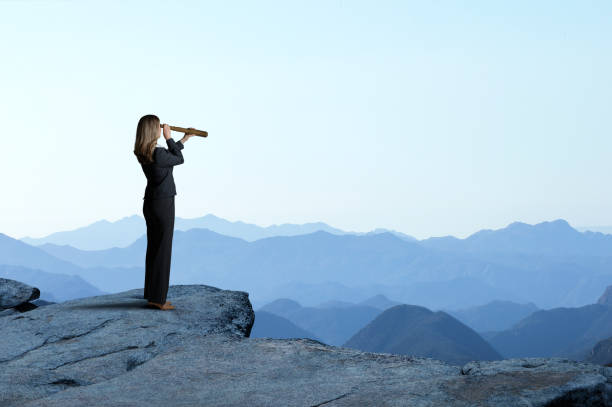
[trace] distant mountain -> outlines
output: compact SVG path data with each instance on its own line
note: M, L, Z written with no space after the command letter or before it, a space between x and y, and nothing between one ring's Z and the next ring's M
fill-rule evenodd
M581 232L589 231L594 232L599 232L605 234L612 234L612 226L577 226L576 229Z
M340 345L361 328L377 316L381 312L377 308L359 305L353 305L337 307L326 307L322 308L314 307L303 307L298 303L294 301L286 299L280 299L267 304L259 309L258 312L265 311L285 318L289 320L299 327L311 332L319 338L323 342L330 345Z
M293 313L301 309L302 307L298 302L287 298L280 298L276 300L269 303L261 307L258 311L268 312L276 315L281 316L286 318Z
M29 245L21 241L0 233L0 264L21 266L26 268L65 275L76 275L103 292L110 293L144 286L144 257L142 257L142 263L140 267L80 267L70 262L58 258L37 247ZM171 275L171 281L173 285L176 277ZM141 252L140 256L144 256Z
M415 242L418 241L416 238L410 235L394 230L387 229L383 228L377 228L373 230L372 231L363 233L355 232L344 232L347 233L358 235L368 235L384 233L390 233L403 240Z
M508 301L495 300L484 305L458 310L444 310L459 320L479 333L489 331L501 331L509 328L538 309L533 303L524 304L520 304Z
M191 229L184 232L176 231L174 235L172 263L184 279L195 282L191 277L220 278L226 286L233 281L250 284L244 288L268 290L275 285L292 284L300 280L306 284L323 284L332 276L336 281L364 285L385 284L389 286L416 284L424 279L440 279L456 294L463 291L447 281L455 274L476 274L486 269L492 270L496 267L471 259L463 259L453 254L433 253L416 243L403 240L390 233L370 235L335 235L322 231L296 236L278 236L247 242L241 239L225 236L206 229ZM82 267L138 267L143 265L146 248L146 238L142 237L126 248L117 248L100 251L82 251L55 247L52 253ZM488 295L503 294L513 295L509 290L499 289L486 285L477 288ZM499 274L510 273L514 270L499 270ZM349 300L337 297L335 290L329 293L336 295L336 299ZM422 283L437 285L436 281ZM472 298L475 293L470 293L468 297ZM50 250L48 245L42 249Z
M243 276L257 284L269 287L271 281L280 284L301 279L317 282L327 278L332 270L334 279L349 280L357 276L358 280L373 282L381 278L368 272L374 267L378 267L380 273L396 269L401 264L407 262L426 250L415 243L404 241L389 233L363 236L347 235L336 235L321 231L303 235L270 237L251 242L219 234L207 229L191 229L187 231L175 231L173 243L172 265L178 268L184 277L203 275L209 277L222 276L232 280L245 281ZM134 267L143 265L146 248L146 238L144 236L126 248L117 248L100 251L81 251L77 249L54 249L53 254L83 267Z
M381 294L378 294L365 300L359 303L359 305L370 306L381 310L385 310L396 305L400 305L400 302L390 300L385 296Z
M0 232L0 264L17 265L33 269L37 269L49 272L54 272L64 274L79 274L80 268L73 264L67 261L59 259L38 248L25 243L4 234Z
M352 302L337 300L327 300L315 306L318 308L345 308L357 305L373 307L378 309L382 311L393 306L400 304L399 302L389 300L388 298L381 294L377 294L360 302L356 304Z
M566 257L570 255L584 255L608 257L612 251L612 235L608 235L597 232L580 232L571 227L564 219L553 220L532 225L520 222L513 222L505 228L496 230L485 229L471 235L463 240L451 236L430 238L420 241L423 246L446 251L470 253L501 253L551 255Z
M563 357L575 359L581 359L598 341L612 336L612 306L597 304L593 304L576 308L565 308L565 307L536 311L507 330L497 333L488 340L505 358L526 357Z
M96 250L117 247L124 247L132 243L141 236L146 233L146 226L143 216L133 215L118 220L114 222L110 222L106 220L97 221L89 225L71 230L56 232L46 236L38 238L24 237L19 240L34 246L38 246L46 243L58 245L68 245L83 250Z
M434 358L455 365L462 365L473 360L497 360L501 359L500 355L483 339L473 330L446 313L441 311L433 312L426 308L413 305L401 304L388 309L380 314L371 322L360 330L342 346L370 352L378 352L400 354Z
M146 224L144 218L139 215L132 215L113 222L101 220L86 226L67 231L58 232L39 238L24 237L19 240L31 245L38 246L45 244L52 244L58 246L68 245L81 250L103 250L115 247L123 248L128 246L146 234ZM322 222L316 222L300 224L283 224L264 227L239 221L232 222L209 214L202 217L190 219L175 217L175 230L185 231L195 228L209 229L217 233L250 241L276 236L292 236L311 233L318 231L325 231L332 234L345 234L366 235L390 232L407 241L417 241L414 237L397 231L378 228L370 232L348 232L330 226ZM53 250L50 245L48 250Z
M311 233L318 231L324 231L334 234L340 234L349 233L330 226L322 222L316 222L300 224L292 224L288 223L264 227L240 221L229 221L209 214L202 217L189 219L177 218L175 225L177 229L186 231L195 228L205 228L224 235L239 238L251 242L259 239L276 236L292 236Z
M330 302L339 301L357 304L373 306L382 310L403 302L393 301L383 308L381 304L373 304L361 303L363 298L372 297L380 294L400 300L408 301L435 309L444 308L456 308L480 304L492 301L498 298L505 298L524 302L528 298L526 293L517 293L503 287L495 287L476 277L470 277L456 278L445 281L423 282L413 281L408 277L405 281L394 284L362 283L355 279L350 286L346 284L335 282L306 283L298 281L269 286L257 291L258 295L252 299L260 306L279 297L290 297L305 305L312 306L320 306L321 302ZM458 261L454 266L449 264L449 271L461 268Z
M203 283L248 291L254 304L260 305L279 297L289 297L310 306L327 301L341 301L355 303L379 293L402 303L418 304L434 309L461 309L500 300L522 303L532 302L541 308L591 305L601 294L601 286L612 285L612 256L604 255L610 235L578 233L562 220L534 225L513 224L504 229L475 234L465 239L456 239L459 249L444 250L429 241L409 241L389 232L373 234L333 234L322 231L292 236L274 236L251 241L223 235L207 229L194 228L174 233L171 284ZM102 291L114 292L143 286L146 239L144 235L125 248L85 251L73 247L48 244L36 247L0 234L0 263L19 265L48 272L78 275ZM569 247L585 245L591 240L602 250L573 255Z
M146 248L147 244L146 237L142 237L124 248L113 248L101 250L81 250L69 245L58 245L47 243L37 246L36 247L57 258L67 261L80 267L129 267L142 266L144 260L141 253L146 253Z
M378 291L380 285L376 284L372 284L357 286L347 284L336 281L328 281L305 283L299 277L294 281L271 284L259 291L259 295L252 300L258 303L257 307L272 302L276 298L289 297L305 306L318 306L323 302L343 301L354 304L365 298L375 295Z
M612 306L612 285L608 286L602 295L598 300L597 303L599 304Z
M599 364L604 365L612 365L612 337L609 338L599 341L591 350L586 356L585 359L587 362Z
M315 306L317 308L345 308L350 307L356 305L353 303L344 301L336 300L329 300L321 303Z
M40 299L55 302L60 302L78 298L94 296L106 294L84 280L80 276L45 272L45 271L26 268L21 266L5 265L0 264L0 277L16 280L38 288L40 291Z
M497 267L504 267L520 271L514 274L499 273L491 270L488 276L481 278L497 287L505 287L511 291L524 293L527 301L503 297L496 298L520 302L532 301L542 308L550 308L560 306L579 306L592 304L601 292L601 286L612 285L612 235L595 232L580 232L571 227L565 220L558 220L531 225L519 222L515 222L502 229L494 230L482 230L464 239L458 239L450 236L426 239L419 242L425 247L447 253L453 253L486 262Z
M299 327L287 319L277 315L263 311L257 311L255 314L255 321L251 330L250 337L253 338L261 338L265 337L282 339L289 338L308 338L316 340L320 340L315 335Z
M268 237L251 242L219 234L210 230L196 228L174 233L171 280L174 284L195 283L213 284L250 292L252 300L259 305L281 296L287 296L309 305L332 300L355 302L377 294L435 309L456 309L479 305L498 299L520 303L533 302L543 309L558 306L577 306L593 303L601 293L601 285L612 285L612 257L582 256L567 257L552 255L450 251L424 247L422 243L404 240L389 232L369 235L338 235L320 231L302 235ZM139 271L143 269L147 238L143 236L127 247L95 251L84 251L68 247L41 245L46 252L87 269L81 276L104 291L133 288L133 284L141 285ZM117 279L107 278L116 275Z

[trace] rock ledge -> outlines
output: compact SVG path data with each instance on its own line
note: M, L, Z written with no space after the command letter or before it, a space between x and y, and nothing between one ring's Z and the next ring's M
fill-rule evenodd
M205 405L210 406L343 406L366 405L405 406L612 406L612 368L558 358L531 358L469 363L460 368L433 359L364 352L347 348L329 346L311 339L287 339L248 338L255 317L246 292L225 290L203 285L172 285L167 296L177 308L171 311L147 310L141 289L48 305L23 313L0 317L0 406L169 406Z

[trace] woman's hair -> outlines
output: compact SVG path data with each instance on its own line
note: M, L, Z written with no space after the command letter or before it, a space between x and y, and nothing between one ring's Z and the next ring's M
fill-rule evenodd
M146 115L141 117L137 125L136 136L134 147L134 152L139 162L145 164L153 162L153 152L157 144L157 140L160 133L160 119L155 115Z

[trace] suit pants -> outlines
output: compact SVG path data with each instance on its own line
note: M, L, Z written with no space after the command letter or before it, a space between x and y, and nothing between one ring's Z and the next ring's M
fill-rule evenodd
M145 267L144 297L150 301L162 304L166 302L169 281L175 213L174 196L170 197L157 199L144 199L143 206L143 214L146 221L147 229L147 245Z

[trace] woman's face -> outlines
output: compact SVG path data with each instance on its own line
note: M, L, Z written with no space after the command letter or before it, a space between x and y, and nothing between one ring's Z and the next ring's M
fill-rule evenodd
M162 136L163 129L161 126L159 129L159 133L158 138Z

